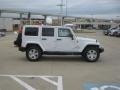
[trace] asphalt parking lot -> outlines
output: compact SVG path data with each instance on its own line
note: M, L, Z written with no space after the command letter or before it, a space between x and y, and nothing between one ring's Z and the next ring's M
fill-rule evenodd
M12 76L4 77L4 75L28 75L48 76L52 76L51 80L55 82L55 81L58 82L59 80L58 76L61 76L63 81L62 80L63 90L90 90L91 89L86 89L85 85L89 83L100 84L106 84L115 83L120 84L120 38L105 36L103 35L101 31L97 31L96 33L87 33L75 34L78 36L82 36L86 37L95 38L99 40L104 47L105 48L105 52L101 54L101 56L98 62L92 63L87 62L80 56L43 56L41 60L38 62L30 62L26 59L25 54L26 53L19 52L17 48L14 47L13 42L14 41L16 36L12 33L6 34L8 35L4 37L0 37L0 90L27 90L26 88L25 88L19 83L15 81L15 76L13 81ZM28 78L23 77L19 77L20 80L24 81L33 87L35 87L32 89L27 89L30 90L35 90L33 89L40 90L58 90L56 86L41 79L32 76ZM114 90L120 90L120 89L115 89L114 87ZM62 89L58 89L61 90L62 90Z

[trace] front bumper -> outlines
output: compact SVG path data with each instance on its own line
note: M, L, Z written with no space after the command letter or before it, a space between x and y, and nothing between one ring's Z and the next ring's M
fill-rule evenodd
M104 52L104 48L103 47L99 47L99 51L100 53Z

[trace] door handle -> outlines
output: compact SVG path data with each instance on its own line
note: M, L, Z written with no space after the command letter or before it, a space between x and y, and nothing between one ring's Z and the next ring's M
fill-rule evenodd
M59 40L63 40L61 39L56 39Z
M46 38L42 38L42 40L48 40Z

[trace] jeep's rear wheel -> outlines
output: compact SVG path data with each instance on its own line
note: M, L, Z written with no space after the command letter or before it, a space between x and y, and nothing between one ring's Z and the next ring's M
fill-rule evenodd
M89 62L96 62L98 59L100 55L100 53L97 47L90 47L86 48L83 54L84 58Z
M31 46L27 48L26 52L26 56L29 61L35 61L33 62L38 61L39 61L40 57L42 56L42 52L40 48L37 46Z

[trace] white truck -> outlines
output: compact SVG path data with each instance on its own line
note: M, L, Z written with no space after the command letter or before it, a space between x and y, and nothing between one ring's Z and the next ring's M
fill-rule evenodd
M25 25L23 28L22 32L14 43L17 47L18 46L20 51L24 51L26 52L26 56L28 60L33 61L38 61L42 55L82 55L86 60L90 62L94 62L97 61L100 55L104 50L104 49L96 39L85 38L81 37L76 37L72 29L68 27L60 26L48 26L30 25Z

